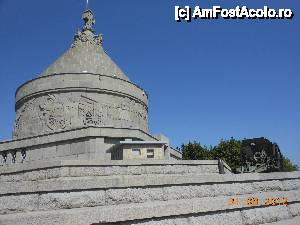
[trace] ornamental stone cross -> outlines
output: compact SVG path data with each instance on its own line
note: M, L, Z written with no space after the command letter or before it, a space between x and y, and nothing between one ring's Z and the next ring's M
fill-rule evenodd
M83 31L89 30L91 31L93 30L93 26L95 23L94 17L93 16L93 12L89 9L87 9L83 14L83 16L82 17L85 23L84 28L83 26Z

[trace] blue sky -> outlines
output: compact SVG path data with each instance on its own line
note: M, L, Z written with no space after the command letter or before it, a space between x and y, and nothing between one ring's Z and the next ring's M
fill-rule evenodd
M293 0L206 1L136 0L121 1L115 0L90 0L90 5L96 17L96 32L104 34L104 48L123 70L131 80L143 87L149 94L149 120L151 133L163 133L169 137L173 146L195 140L205 145L216 145L221 138L248 138L264 136L279 144L282 152L300 166L300 19L300 2ZM85 5L85 0L54 0L48 1L28 0L24 1L0 0L0 57L1 61L0 74L0 92L1 96L0 113L0 139L10 139L15 118L14 107L14 95L16 88L24 82L37 76L70 46L75 32L82 26L81 15ZM174 18L174 5L199 5L203 7L218 5L226 8L244 5L257 8L266 5L275 8L291 8L295 14L293 20L200 20L189 23L175 23Z

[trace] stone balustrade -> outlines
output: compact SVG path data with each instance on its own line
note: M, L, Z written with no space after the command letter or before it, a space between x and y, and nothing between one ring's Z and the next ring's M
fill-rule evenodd
M19 163L23 163L25 161L26 157L26 149L16 149L14 150L1 151L0 153L1 157L0 165L6 165Z

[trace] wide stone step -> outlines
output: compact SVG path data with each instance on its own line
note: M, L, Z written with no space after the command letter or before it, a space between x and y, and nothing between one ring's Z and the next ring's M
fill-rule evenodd
M291 219L283 220L275 222L263 224L266 225L299 225L300 223L300 216L296 217Z
M14 213L18 212L73 208L104 206L159 201L165 201L187 199L211 197L224 196L223 199L228 199L232 196L251 194L255 197L257 193L262 193L275 192L271 197L288 197L279 195L279 192L290 194L296 192L300 193L300 172L293 173L252 174L249 180L249 174L232 175L234 174L209 176L207 175L145 175L99 177L65 177L53 179L37 181L2 182L0 188L0 213Z
M61 177L73 177L96 176L130 175L157 174L219 174L219 166L217 160L180 161L164 160L138 161L108 161L110 162L96 161L73 160L71 161L55 161L43 162L27 163L0 167L0 182L19 181L25 181L42 180ZM225 172L230 173L230 169L225 163Z
M53 225L91 225L118 224L161 225L170 224L183 225L216 224L234 224L238 225L261 224L290 219L300 215L300 204L298 203L300 199L300 195L299 191L290 191L273 193L275 192L257 193L257 198L262 198L276 194L283 196L287 196L291 198L289 206L256 206L240 205L232 206L227 204L227 200L223 196L187 199L180 200L158 201L143 203L120 205L91 207L87 207L74 209L66 209L37 212L21 213L5 215L0 215L0 225L30 225L34 224ZM246 199L253 195L240 195L240 199Z

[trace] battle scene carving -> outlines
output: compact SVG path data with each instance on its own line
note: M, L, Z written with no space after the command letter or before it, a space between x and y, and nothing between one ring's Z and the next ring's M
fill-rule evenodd
M57 131L65 129L68 124L68 122L66 118L65 108L63 104L57 100L57 98L53 95L47 95L46 99L44 104L39 105L40 111L40 116L41 120L43 120L47 126L47 127L53 131Z
M28 101L17 109L17 115L14 133L14 137L17 138L32 136L87 126L129 128L136 128L147 131L148 117L147 107L143 104L127 97L108 95L104 98L99 98L98 95L88 95L80 93L75 94L67 93L62 94L55 94L43 96Z
M18 111L17 109L16 117L13 134L13 137L16 138L19 136L26 127L26 122L25 124L26 118L26 114L28 115L31 111L32 113L33 106L33 102L34 104L35 99L31 99L20 107Z
M92 125L99 126L104 124L103 117L103 115L95 106L96 101L93 100L82 96L83 100L83 101L78 104L78 114L80 118L82 118L83 123L85 126Z

